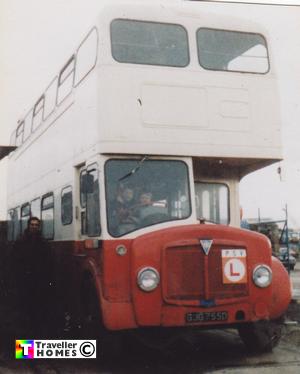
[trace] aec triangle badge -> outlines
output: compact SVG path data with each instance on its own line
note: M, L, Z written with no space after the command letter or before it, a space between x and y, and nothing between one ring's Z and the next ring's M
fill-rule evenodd
M213 242L213 240L209 239L201 239L203 240L199 240L203 250L206 256L207 255L208 255Z

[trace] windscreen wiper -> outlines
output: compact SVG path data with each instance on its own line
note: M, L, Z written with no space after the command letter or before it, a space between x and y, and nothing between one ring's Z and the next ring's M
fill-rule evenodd
M145 161L147 160L149 156L145 155L139 162L137 166L128 173L119 179L118 181L124 181L122 180L126 179L137 172L140 168L144 162Z

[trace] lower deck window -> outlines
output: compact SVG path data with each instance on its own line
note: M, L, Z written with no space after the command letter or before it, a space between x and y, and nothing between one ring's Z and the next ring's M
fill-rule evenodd
M72 192L72 188L73 187L69 186L62 190L61 197L61 221L63 225L67 225L72 223L73 215L73 205Z
M230 217L229 212L229 191L228 187L224 184L214 183L209 183L195 182L195 188L197 216L198 219L206 219L204 220L220 224L229 224Z
M42 225L42 233L45 239L53 239L54 237L54 197L52 193L45 195L42 199L41 211Z
M21 232L24 233L24 232L27 227L28 221L30 217L30 204L26 203L28 204L24 204L21 208Z
M20 227L20 216L19 218L20 212L20 208L14 208L16 209L11 209L8 213L8 240L11 241L17 240L18 236L21 234Z
M41 202L40 198L38 198L31 201L31 217L36 217L40 219L41 217Z

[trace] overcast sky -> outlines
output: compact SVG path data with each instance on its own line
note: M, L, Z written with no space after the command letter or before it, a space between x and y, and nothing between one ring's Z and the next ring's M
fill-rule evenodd
M0 144L8 144L11 131L16 125L17 120L28 110L44 90L55 74L72 54L82 37L91 26L99 7L100 0L0 0ZM284 216L283 207L288 204L290 224L300 227L300 103L300 5L300 1L282 1L283 4L299 4L292 7L227 4L211 5L222 7L227 14L242 15L264 23L272 32L271 42L278 56L282 115L284 152L285 160L281 165L283 172L281 180L276 172L278 165L257 172L245 178L240 185L241 203L246 217L256 217L259 207L262 216L279 219ZM0 162L0 219L6 218L6 160ZM263 3L280 3L280 1L267 1Z

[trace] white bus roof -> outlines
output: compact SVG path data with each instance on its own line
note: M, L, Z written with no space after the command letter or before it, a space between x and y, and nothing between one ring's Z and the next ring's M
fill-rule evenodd
M97 153L110 154L141 154L190 156L203 158L235 160L238 166L255 165L254 169L281 159L280 114L276 77L276 62L264 27L245 17L230 16L222 14L222 9L216 4L206 2L175 0L131 0L102 1L103 9L94 28L97 40L98 51L94 51L97 61L93 69L81 83L74 86L64 100L58 104L56 110L39 125L20 147L30 151L30 144L48 136L47 144L55 144L56 140L52 137L59 136L65 138L67 147L73 147L72 155L92 147ZM187 34L189 60L187 65L182 67L158 66L120 61L113 55L110 31L112 26L112 21L118 19L181 25ZM208 69L200 67L196 36L199 29L206 29L263 35L266 39L265 56L269 61L269 68L262 73L249 72L247 67L253 57L262 53L258 48L243 57L244 70L237 71L236 64L242 61L235 61L231 67L231 71L221 71L217 69ZM74 64L80 64L79 47L70 61ZM76 67L71 67L67 77L76 72ZM39 109L42 96L34 106ZM55 126L59 132L54 131Z

